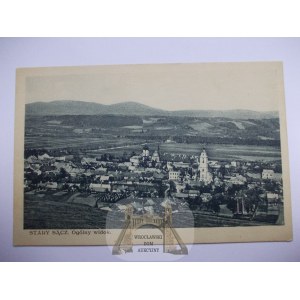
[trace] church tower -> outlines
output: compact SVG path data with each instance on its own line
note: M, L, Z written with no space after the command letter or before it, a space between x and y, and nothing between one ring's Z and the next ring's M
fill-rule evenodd
M149 148L146 144L143 148L142 157L144 161L147 160L148 160L150 153L149 152Z
M199 165L198 169L200 177L199 176L199 181L206 183L206 184L211 182L211 174L209 173L208 166L208 157L206 152L204 148L202 152L200 155L199 161Z
M155 150L152 156L152 161L159 162L160 162L160 155L159 144L156 151Z

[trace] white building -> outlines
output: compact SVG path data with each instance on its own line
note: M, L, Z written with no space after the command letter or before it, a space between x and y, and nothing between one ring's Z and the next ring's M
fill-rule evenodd
M82 157L81 164L83 165L92 164L90 163L96 164L97 162L96 158L92 158L84 157L83 159Z
M66 157L64 156L60 156L62 157L56 157L55 160L58 161L66 161Z
M264 169L262 173L262 179L273 179L274 175L274 171L272 170Z
M129 171L135 171L137 167L134 165L130 166L128 168Z
M169 171L173 170L173 163L171 162L167 162L167 170Z
M103 192L107 190L110 191L111 189L111 185L109 184L99 184L91 183L89 187L91 191L96 192Z
M198 172L199 170L199 180L200 182L204 182L205 184L209 184L212 180L212 176L208 169L208 157L206 152L204 148L200 156L199 161Z
M179 180L180 172L178 171L170 171L169 174L169 180Z
M158 151L154 151L153 155L152 156L152 161L159 162L160 162L160 159Z
M130 158L130 162L135 166L139 165L140 161L140 156L133 156Z
M233 167L237 167L237 162L235 161L231 161L231 166Z
M149 151L149 149L147 145L145 145L143 149L142 156L144 158L148 158L150 154Z
M101 177L100 175L100 180L102 183L105 182L109 182L110 180L110 176L108 175L102 175Z
M46 184L46 188L52 190L54 190L58 188L58 183L56 182L49 182Z
M39 155L38 158L40 160L50 159L53 157L51 157L46 153L42 155Z

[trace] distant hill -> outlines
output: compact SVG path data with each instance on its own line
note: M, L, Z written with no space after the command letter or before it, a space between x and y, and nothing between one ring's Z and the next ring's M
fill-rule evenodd
M180 116L201 117L216 117L236 119L262 119L277 118L279 117L278 112L272 111L265 112L261 112L249 110L216 110L183 110L181 111L174 111L172 114L175 116Z
M97 103L80 101L64 100L65 101L38 102L26 104L26 114L31 115L43 116L44 115L105 115L109 114L118 115L124 115L129 116L129 115L152 116L167 116L190 117L221 117L235 119L249 119L278 118L278 112L260 112L248 110L228 110L224 111L214 110L191 110L169 111L153 108L152 107L135 102L126 102L109 105L106 105Z
M101 104L97 103L80 101L69 101L65 100L63 101L55 101L46 103L44 102L38 102L26 104L26 114L33 115L104 115L108 114L127 115L163 115L164 111L147 106L139 103L133 102L125 102L116 104L108 105Z

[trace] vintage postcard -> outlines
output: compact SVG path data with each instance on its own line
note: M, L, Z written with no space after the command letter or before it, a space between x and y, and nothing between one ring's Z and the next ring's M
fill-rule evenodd
M113 252L130 251L133 244L144 243L153 245L153 240L165 246L164 251L183 254L187 252L185 244L200 243L273 241L288 241L292 239L291 204L283 75L283 67L281 62L248 62L242 63L202 63L180 64L118 65L76 67L26 68L16 70L16 85L14 200L14 245L113 245Z

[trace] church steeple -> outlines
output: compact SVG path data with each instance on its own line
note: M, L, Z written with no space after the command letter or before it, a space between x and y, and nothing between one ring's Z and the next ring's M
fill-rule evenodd
M158 162L160 162L160 154L159 150L160 152L159 146L159 144L156 151L155 150L152 156L152 160Z
M199 160L199 164L198 168L199 174L199 181L206 183L212 182L211 181L211 174L209 173L208 166L208 156L204 147L200 155Z

